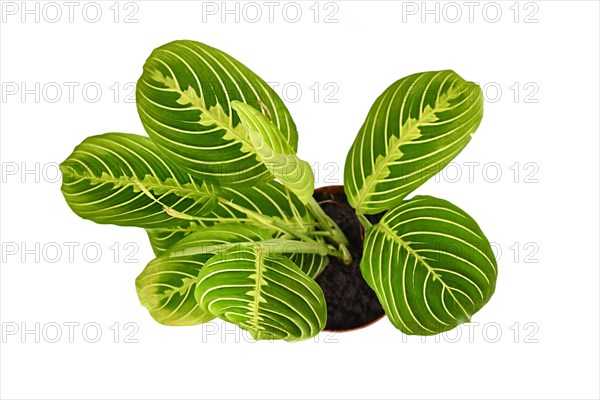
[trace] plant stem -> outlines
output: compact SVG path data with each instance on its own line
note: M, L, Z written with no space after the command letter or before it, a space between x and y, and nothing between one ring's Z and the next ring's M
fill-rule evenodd
M348 249L349 242L342 230L339 227L323 210L315 199L312 197L307 205L311 213L317 220L322 230L331 234L326 238L338 247L341 257L338 257L343 261L345 265L350 265L352 262L352 257Z
M266 226L268 226L282 232L290 234L300 239L304 240L308 242L316 242L315 240L302 232L297 230L270 217L266 216L244 207L236 204L219 196L218 200L219 202L237 210L245 214L249 217Z
M356 213L358 219L365 230L369 230L372 226L372 225L365 215L357 213L357 215Z
M295 240L274 239L257 242L233 243L226 243L215 245L204 245L188 248L170 253L170 257L188 256L190 255L212 253L219 253L238 246L240 247L255 246L260 247L265 253L270 254L301 253L309 254L330 255L340 258L344 256L332 246L327 244L315 242L308 243L303 241Z
M308 252L325 255L331 255L341 259L346 265L350 265L352 261L351 255L347 248L349 242L341 230L333 220L325 214L314 198L311 198L308 207L312 214L317 220L324 231L301 231L287 224L281 222L271 217L266 216L221 197L217 197L217 201L245 214L249 218L237 220L239 221L247 221L251 220L263 225L284 233L288 237L295 237L304 241L306 245L313 247L299 247L304 250L297 252ZM161 205L166 213L176 218L187 220L203 221L208 219L186 214L173 209L154 197L152 193L137 179L133 179L134 183L150 198L155 202ZM309 235L316 236L324 236L338 246L337 249L330 245L325 245ZM318 251L306 249L314 249L319 247L327 249L324 254L322 249ZM295 244L303 242L293 241L289 241ZM298 214L294 216L301 222Z
M342 245L346 247L349 246L349 242L345 235L342 231L337 225L323 210L315 199L311 198L308 204L309 209L313 215L317 220L321 226L321 229L331 233L331 239L337 244Z
M313 197L308 204L308 208L319 223L322 229L328 234L323 235L337 246L337 250L327 253L341 259L345 265L350 265L352 261L352 257L347 247L350 244L344 234L334 221L328 216L325 213ZM316 232L311 232L306 234L276 220L234 203L226 199L219 197L218 201L239 211L254 219L258 222L311 243L319 243L313 238L308 235Z
M323 231L309 231L309 234L312 236L331 237L332 236L331 232Z

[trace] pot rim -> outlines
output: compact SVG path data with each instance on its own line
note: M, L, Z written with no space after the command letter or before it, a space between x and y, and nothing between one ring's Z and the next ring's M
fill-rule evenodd
M314 190L315 193L325 193L323 192L335 194L344 193L345 195L344 187L343 185L335 184L336 185L331 185L319 187Z

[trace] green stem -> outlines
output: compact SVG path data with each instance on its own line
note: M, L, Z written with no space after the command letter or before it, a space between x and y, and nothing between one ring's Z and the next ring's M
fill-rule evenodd
M369 230L372 226L372 225L365 215L357 213L357 215L356 213L358 219L365 230Z
M352 261L352 257L348 249L349 242L342 230L339 227L323 210L315 199L312 197L307 205L312 214L317 220L322 230L330 234L328 237L329 241L336 245L341 255L340 260L341 258L345 265L350 265Z
M170 257L188 256L190 255L212 253L219 253L237 246L243 247L250 246L254 246L258 247L267 254L303 253L308 254L330 255L341 258L344 256L332 246L323 243L315 242L308 243L303 241L276 239L258 242L232 243L226 243L215 245L205 245L186 248L185 249L170 253Z
M323 231L309 231L308 233L312 236L329 237L333 236L332 235L331 232Z
M218 200L220 203L225 204L245 214L249 217L264 225L285 233L288 233L300 239L304 240L308 242L316 242L315 240L302 232L295 229L272 218L261 214L234 203L226 199L219 197Z
M347 247L350 244L344 234L334 221L328 216L324 212L315 200L312 197L308 204L310 210L326 233L331 235L324 235L338 246L337 251L334 247L328 246L332 249L328 254L341 259L345 265L350 265L352 261L352 257ZM218 197L218 201L231 207L245 214L249 217L254 219L258 222L271 227L282 232L292 235L307 242L321 244L313 238L304 233L293 228L281 222L234 203L226 199ZM314 232L309 233L314 235Z
M337 225L323 210L315 199L311 198L308 204L309 209L313 215L317 220L321 226L321 229L331 233L331 238L336 244L345 246L349 246L349 242L345 235L342 231Z
M295 237L306 242L293 241L295 246L302 243L298 248L302 250L295 252L308 252L318 254L334 256L341 259L346 265L350 265L352 259L347 247L349 243L347 239L341 230L333 220L327 216L315 200L312 198L308 205L310 210L319 223L323 232L317 231L313 231L305 233L296 229L291 226L247 208L221 197L216 197L219 202L245 214L249 218L243 219L235 219L238 221L254 221L260 224L284 233L288 237ZM152 193L138 180L134 178L134 183L149 197L154 201L162 206L165 212L175 218L186 220L202 221L207 219L186 214L173 209L154 197ZM325 245L309 235L316 236L323 236L334 242L338 247L337 249L330 245ZM301 222L299 215L295 217Z

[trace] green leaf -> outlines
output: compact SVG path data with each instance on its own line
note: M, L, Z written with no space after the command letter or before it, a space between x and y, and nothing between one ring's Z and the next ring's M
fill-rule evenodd
M172 216L176 213L186 213L196 215L206 214L216 207L219 188L212 184L203 183L184 172L171 162L162 158L149 138L131 134L119 133L109 133L86 138L60 166L63 177L62 184L62 192L68 204L75 213L81 217L98 223L149 228L181 225L181 220Z
M315 225L315 220L307 209L293 193L289 193L280 183L273 181L259 183L253 186L243 187L221 187L220 197L265 216L272 217L286 224L304 232ZM227 220L246 218L245 214L238 211L223 203L218 203L210 213L200 217L200 221L191 222L181 221L179 226L162 227L148 230L149 237L156 255L160 254L179 240L198 229L221 222L232 222Z
M230 105L238 114L252 145L256 151L258 157L271 173L285 186L298 196L304 205L312 198L314 190L314 176L310 164L297 157L294 150L287 142L279 130L268 118L251 106L234 100Z
M259 214L277 219L288 225L303 231L305 231L314 226L315 220L303 203L298 198L295 194L287 191L283 185L275 181L258 183L250 187L224 187L221 192L220 197ZM235 210L226 204L220 204L214 211L214 213L222 216L231 215ZM237 215L243 217L246 215L242 213Z
M260 161L236 114L232 112L231 102L237 100L252 106L268 115L293 150L297 145L297 133L295 125L282 100L264 81L242 64L224 52L195 41L179 40L164 45L154 50L144 65L144 71L137 84L136 95L137 108L143 125L155 144L176 163L188 172L204 181L218 182L222 184L247 184L270 179L270 173Z
M365 240L361 271L368 284L376 293L390 321L405 334L431 335L452 329L462 323L469 322L472 315L487 303L495 289L497 274L497 264L489 242L475 221L463 211L447 201L427 196L416 196L386 213L382 220L368 231Z
M231 106L240 119L242 125L245 129L248 136L254 146L258 143L269 148L273 152L284 155L291 155L296 154L295 149L290 146L286 139L276 126L271 122L269 118L251 106L247 104L237 101L232 101Z
M136 280L136 288L141 304L148 309L151 315L157 322L167 325L197 325L211 320L215 317L199 307L194 298L194 294L198 275L207 260L215 255L214 246L232 243L243 243L270 239L269 234L264 231L239 224L223 224L195 232L170 249L170 253L177 253L189 248L194 248L198 251L193 255L171 257L167 255L152 260Z
M202 230L208 226L214 225L214 222L206 224L195 221L188 222L190 223L185 222L179 226L173 226L160 228L148 229L146 230L153 250L155 255L158 256L162 255L165 251L187 236L199 230Z
M373 214L388 210L399 204L407 195L445 167L468 143L480 123L483 113L483 98L479 86L463 79L453 71L439 71L414 74L399 80L386 89L373 105L347 156L344 175L345 190L350 204L359 214Z
M250 332L255 339L283 339L287 341L303 340L317 335L325 326L327 312L323 293L318 284L299 269L289 258L279 255L270 255L263 252L260 247L240 246L228 250L209 259L199 274L195 297L201 308Z
M284 256L286 256L306 274L311 278L316 279L323 271L328 264L329 260L328 256L318 254L306 253L285 253ZM320 243L324 243L324 241L319 240Z

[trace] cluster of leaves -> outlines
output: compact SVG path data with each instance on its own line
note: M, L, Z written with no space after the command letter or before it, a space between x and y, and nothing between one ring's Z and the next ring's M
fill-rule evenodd
M257 339L303 340L319 333L326 324L326 306L322 291L315 281L332 255L350 263L347 238L313 199L314 179L310 165L296 156L298 136L295 124L281 99L263 80L234 58L212 47L193 41L175 41L155 49L147 60L136 88L138 114L149 137L116 132L86 138L61 165L64 198L75 213L93 222L145 228L156 256L135 281L139 299L156 321L168 325L196 325L218 317L246 329ZM490 299L495 287L497 269L489 243L473 219L455 205L429 196L404 197L448 164L467 144L482 118L482 96L477 85L467 82L450 70L413 75L395 82L375 102L349 153L344 178L347 195L366 231L362 273L376 293L392 323L405 333L427 335L444 331L466 321ZM371 227L364 215L387 212L379 223Z

